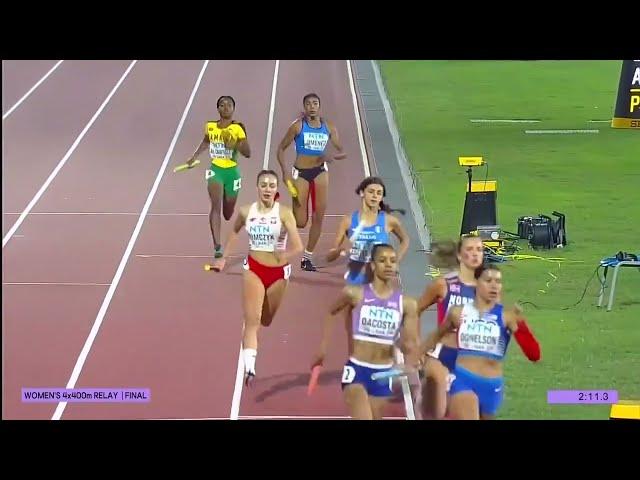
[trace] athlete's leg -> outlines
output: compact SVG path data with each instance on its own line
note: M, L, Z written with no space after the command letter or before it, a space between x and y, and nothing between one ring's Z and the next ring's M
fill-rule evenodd
M234 196L228 197L225 192L224 196L223 205L223 215L225 220L229 221L232 217L235 209L236 203L238 196Z
M288 284L288 280L282 279L273 283L267 290L265 300L262 307L261 318L261 322L262 326L268 327L272 322L275 315L280 305L286 291Z
M504 382L503 378L491 378L482 380L479 391L479 402L480 418L483 420L491 420L495 419L504 399Z
M245 270L243 276L243 299L244 329L242 346L245 364L245 371L250 372L255 372L255 359L257 354L258 342L258 331L260 327L260 318L265 296L265 291L263 283L255 273L249 270Z
M229 176L225 179L223 205L223 214L226 221L229 221L233 215L236 203L241 187L242 180L240 174L239 168L237 166L227 170L229 170Z
M422 388L423 388L421 376L417 372L408 376L408 380L411 398L413 402L414 415L416 420L423 420L422 395Z
M425 377L423 384L422 399L422 413L425 418L442 419L446 415L447 399L447 391L449 370L437 359L427 356L424 367Z
M390 399L386 397L381 397L369 396L369 402L372 413L372 418L375 420L382 420L384 411Z
M343 394L346 403L348 407L351 418L357 420L371 420L374 418L367 392L364 385L360 384L351 384L344 387Z
M206 172L208 184L207 188L210 199L209 223L215 250L216 250L216 257L220 256L217 253L221 248L221 206L223 194L223 184L221 180L214 169L211 165L210 167Z
M449 402L449 410L452 417L457 420L479 420L479 411L478 398L473 391L467 390L451 395Z
M321 236L323 222L327 203L329 179L328 172L324 171L314 179L315 206L315 210L312 215L312 223L310 228L308 240L306 248L307 252L313 252Z

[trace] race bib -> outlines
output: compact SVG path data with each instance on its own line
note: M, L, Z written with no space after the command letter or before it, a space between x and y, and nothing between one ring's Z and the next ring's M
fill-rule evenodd
M304 148L311 151L315 151L322 152L325 148L329 138L327 134L323 133L309 132L304 132L303 137Z
M361 308L358 327L359 332L372 336L387 338L394 338L400 325L401 320L399 311L392 309L364 304Z
M350 252L350 258L355 261L366 263L370 261L370 255L372 246L370 242L364 241L355 241L352 245Z
M274 234L268 225L249 225L246 229L251 245L254 250L271 251L277 240L274 238Z
M345 365L343 370L342 379L342 383L352 383L355 378L356 374L356 373L355 369L351 366L347 365Z
M233 152L225 147L224 143L218 142L210 142L210 150L209 148L210 157L218 159L231 158Z
M462 349L489 353L502 356L504 347L503 342L500 341L501 337L501 330L499 325L494 321L486 321L482 319L464 321L460 327L458 333L458 347Z
M289 264L283 267L284 279L287 280L290 278L292 266Z

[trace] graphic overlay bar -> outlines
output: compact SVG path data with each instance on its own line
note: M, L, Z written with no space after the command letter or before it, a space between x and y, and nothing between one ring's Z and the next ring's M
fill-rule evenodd
M618 392L615 390L550 390L547 394L547 400L548 404L614 404L618 402Z
M21 398L23 403L57 403L62 401L70 403L147 403L151 400L150 389L128 388L112 389L114 388L79 388L75 389L59 388L22 388Z

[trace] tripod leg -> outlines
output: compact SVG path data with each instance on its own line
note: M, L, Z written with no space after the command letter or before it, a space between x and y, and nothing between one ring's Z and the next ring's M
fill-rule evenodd
M601 307L605 289L606 287L606 281L608 269L610 267L606 266L605 265L604 274L604 278L601 284L599 298L597 306Z

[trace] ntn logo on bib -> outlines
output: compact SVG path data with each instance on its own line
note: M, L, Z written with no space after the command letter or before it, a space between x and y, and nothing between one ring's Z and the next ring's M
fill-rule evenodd
M303 132L303 144L305 149L315 151L323 151L325 148L329 139L328 135L324 133L312 132Z
M277 202L271 211L265 214L259 214L256 203L251 205L246 221L245 226L249 238L251 250L271 252L275 251L278 243L282 240L282 224L280 218L279 204Z
M486 352L498 356L503 356L505 351L506 344L502 334L503 330L502 326L498 322L498 315L485 313L481 318L477 311L471 312L467 311L463 311L462 322L458 330L458 349L463 350Z
M357 327L357 331L364 334L391 340L395 338L401 322L400 312L396 309L364 304L361 308Z
M230 158L234 155L234 151L225 147L224 143L215 143L211 142L209 152L211 158L217 158L221 159L226 158Z

